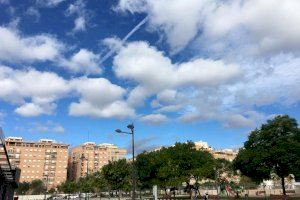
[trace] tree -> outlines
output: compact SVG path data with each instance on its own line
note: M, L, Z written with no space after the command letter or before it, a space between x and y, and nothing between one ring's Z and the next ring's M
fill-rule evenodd
M58 190L63 192L67 194L76 193L74 192L78 191L78 184L76 182L72 181L65 181L67 182L63 182L58 188Z
M20 182L17 189L16 192L18 195L23 195L27 194L30 188L30 183L26 182L21 182L21 184Z
M132 168L131 164L127 163L125 159L121 159L121 160L109 162L108 164L102 167L102 171L103 175L109 186L112 190L116 190L117 191L119 195L119 200L121 196L121 191L129 191L130 189L131 183L130 181L132 177L131 176Z
M107 182L104 177L102 173L98 171L99 172L97 172L93 174L92 183L92 187L95 189L93 190L99 193L100 200L101 198L101 193L105 188L106 190L107 184Z
M78 182L78 185L80 192L87 193L93 192L93 175L91 174L83 178L80 178Z
M297 123L295 119L291 118L287 115L279 115L261 126L260 129L256 129L250 133L248 139L244 144L244 148L240 150L234 161L234 165L235 169L239 169L242 173L258 183L265 179L270 179L271 174L274 173L278 175L281 179L283 194L286 195L285 188L285 182L284 178L291 174L300 174L300 131Z
M31 194L32 193L33 195L40 194L44 193L46 189L44 184L42 180L38 179L34 180L30 183Z
M242 175L240 178L239 184L243 189L247 190L252 189L256 189L258 186L258 184L252 181L251 178Z
M156 165L158 164L156 160L156 156L155 152L144 152L140 154L139 154L136 159L135 164L136 169L138 178L138 187L141 189L151 189L154 184L154 178L155 180L157 166Z
M198 190L197 185L193 186L189 184L192 177L196 179L196 183L202 179L209 178L214 178L214 160L211 154L208 152L200 150L196 150L194 143L190 142L184 143L176 143L173 147L163 148L161 150L152 152L145 152L137 156L136 163L136 168L137 170L141 188L150 188L154 185L157 185L165 189L165 191L169 188L173 189L185 182L187 186L186 189L192 193L192 188Z

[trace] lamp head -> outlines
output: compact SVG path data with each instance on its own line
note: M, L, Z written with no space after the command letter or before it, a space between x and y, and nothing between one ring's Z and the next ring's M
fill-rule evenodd
M133 124L129 124L127 127L128 129L133 130L134 129L134 125Z
M119 129L116 129L115 132L119 133L123 132Z

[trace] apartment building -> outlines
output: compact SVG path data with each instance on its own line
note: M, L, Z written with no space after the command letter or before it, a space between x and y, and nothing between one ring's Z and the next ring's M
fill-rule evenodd
M201 141L197 141L195 142L194 142L196 150L206 150L210 152L214 150L209 146L207 142Z
M121 149L114 145L106 143L101 144L97 145L96 143L92 142L87 142L83 144L72 149L69 159L69 179L76 180L82 177L86 176L86 174L95 172L99 170L110 161L114 161L125 158L126 153L127 153L126 149Z
M37 142L22 141L24 140L20 137L7 137L5 141L11 164L21 169L20 182L31 182L32 180L39 179L44 181L47 188L51 188L55 187L65 181L67 177L68 148L68 144L63 144L57 143L53 140L46 139L42 139Z
M236 156L237 156L238 152L231 149L228 149L216 150L210 147L207 142L202 141L193 142L195 143L195 148L198 150L205 150L211 153L215 159L225 159L229 161L233 161Z
M231 149L225 149L221 150L216 150L212 152L214 153L212 153L215 159L216 158L225 159L229 161L233 161L237 155L238 153L238 152Z

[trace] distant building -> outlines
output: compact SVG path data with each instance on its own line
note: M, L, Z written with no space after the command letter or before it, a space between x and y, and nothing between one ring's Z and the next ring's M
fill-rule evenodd
M231 161L233 161L237 155L238 153L238 152L231 149L225 149L221 150L214 150L212 153L214 157L214 158L218 159L216 158L225 159Z
M238 151L237 151L230 149L216 150L210 147L207 142L202 141L193 142L195 143L195 148L198 150L206 150L211 153L214 157L215 159L219 158L221 159L225 159L231 161L235 160L234 159L237 155Z
M83 144L72 149L69 159L69 180L76 180L82 177L86 176L87 173L91 173L95 172L99 170L110 161L114 161L125 158L127 151L116 146L111 144L105 143L97 145L93 142L87 142Z
M199 150L203 149L204 150L212 151L213 149L209 146L207 142L201 141L196 141L198 142L194 142L195 146L196 149Z
M65 181L67 177L68 148L68 144L61 144L57 143L53 140L47 139L42 139L37 142L22 141L24 140L20 137L7 137L5 141L11 164L21 169L20 182L31 182L32 180L39 179L43 180L49 189L55 187Z

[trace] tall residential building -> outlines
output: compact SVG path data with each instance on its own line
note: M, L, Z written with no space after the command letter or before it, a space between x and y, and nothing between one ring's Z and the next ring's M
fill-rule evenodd
M206 150L211 152L212 150L212 149L208 144L207 142L201 141L196 141L195 143L194 141L195 147L197 150L203 149L201 150Z
M216 150L210 147L207 142L202 141L193 142L195 143L195 148L198 150L203 149L201 150L205 150L211 153L215 159L221 158L219 159L225 159L229 161L233 161L234 159L237 155L238 151L235 151L231 149Z
M97 145L93 142L87 142L79 146L75 147L71 150L71 154L69 160L69 178L72 180L76 180L82 177L86 176L87 173L92 173L97 171L100 169L110 161L114 161L125 158L127 151L111 144L105 143Z
M64 144L57 143L53 140L45 139L41 139L40 141L36 142L23 141L23 139L19 137L8 137L5 141L11 164L21 169L20 182L30 182L33 180L38 179L43 180L45 184L49 188L55 187L65 181L67 177L68 148L68 145Z
M212 152L214 153L212 153L215 159L216 158L225 159L229 161L233 161L237 155L238 153L238 151L235 151L231 149L224 149L222 150L216 150Z

